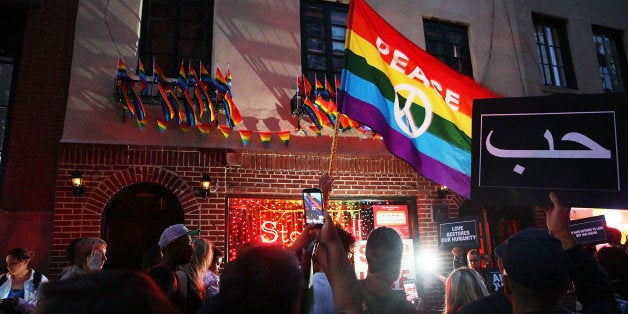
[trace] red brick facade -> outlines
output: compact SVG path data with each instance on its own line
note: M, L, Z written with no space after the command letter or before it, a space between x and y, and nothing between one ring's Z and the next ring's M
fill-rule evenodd
M280 197L295 197L304 188L317 185L319 174L328 170L329 156L300 154L296 155L267 151L242 151L234 153L239 165L233 165L233 158L228 164L225 150L114 145L62 144L60 148L55 208L53 216L50 275L58 274L65 265L65 247L75 237L100 236L101 215L111 197L123 188L134 183L154 183L162 186L173 193L182 205L186 224L201 227L203 236L224 247L226 219L225 205L227 197L240 196L269 198ZM334 175L336 180L332 196L391 197L416 197L420 236L423 246L435 248L437 244L437 227L431 218L431 206L436 200L436 184L417 175L415 171L402 161L391 156L377 157L340 155L335 158ZM212 178L217 179L216 192L206 199L197 197L200 179L203 173L209 173ZM71 172L76 169L82 171L85 184L85 195L78 197L73 196L70 181ZM446 200L454 205L461 200L454 198Z

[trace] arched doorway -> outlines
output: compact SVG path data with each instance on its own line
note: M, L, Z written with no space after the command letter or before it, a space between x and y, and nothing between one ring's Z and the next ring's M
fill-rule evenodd
M108 260L105 268L127 268L142 270L142 256L146 250L156 247L161 233L167 226L178 223L183 223L183 210L180 203L173 193L159 185L151 183L137 183L126 187L113 196L103 212L102 227L101 233L108 246L107 252Z

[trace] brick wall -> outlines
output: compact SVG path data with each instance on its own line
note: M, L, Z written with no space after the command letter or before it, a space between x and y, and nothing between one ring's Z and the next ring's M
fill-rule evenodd
M19 63L16 69L18 76L11 118L2 195L2 207L11 212L28 211L51 212L54 199L57 145L62 135L71 65L75 22L79 1L52 0L43 2L42 9L28 9L26 24Z
M319 175L329 169L329 155L283 153L268 151L227 151L216 149L114 145L78 144L61 144L58 158L57 189L53 221L50 272L53 276L58 275L66 264L64 255L67 244L76 237L99 236L102 212L113 195L130 184L142 182L156 183L171 191L183 206L185 224L201 227L202 235L224 248L226 219L225 200L232 196L261 197L293 197L300 194L303 188L317 186ZM404 162L391 156L380 156L338 155L335 159L333 176L336 180L331 197L360 196L387 197L416 197L421 245L436 250L437 246L437 224L432 221L431 204L438 202L447 202L452 209L452 215L456 216L461 200L451 192L445 200L436 200L436 185L420 176ZM209 173L214 181L216 191L206 198L196 197L202 173ZM84 174L85 194L79 197L73 196L70 180L71 174L76 168ZM441 258L445 260L449 257L445 251ZM435 301L442 296L435 295Z

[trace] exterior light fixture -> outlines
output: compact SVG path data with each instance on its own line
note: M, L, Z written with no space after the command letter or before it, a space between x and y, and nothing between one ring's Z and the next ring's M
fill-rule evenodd
M437 188L437 198L440 199L444 199L448 190L447 186L440 186L438 187Z
M72 188L74 196L82 196L84 193L84 187L82 175L81 171L77 170L76 170L71 173L71 178Z
M199 196L204 198L208 198L209 193L214 192L217 190L217 186L215 190L211 190L211 179L209 175L210 174L204 173L201 179L201 188L199 192Z

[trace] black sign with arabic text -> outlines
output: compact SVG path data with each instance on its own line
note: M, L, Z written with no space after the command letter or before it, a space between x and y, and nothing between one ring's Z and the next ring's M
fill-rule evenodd
M572 206L622 209L628 207L626 158L628 99L626 94L596 94L592 95L558 95L554 96L486 99L475 100L473 108L472 155L472 183L471 200L486 204L505 204L523 206L549 205L549 191L556 192L565 204Z

